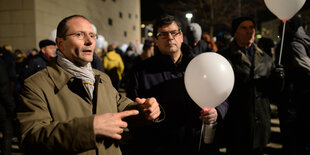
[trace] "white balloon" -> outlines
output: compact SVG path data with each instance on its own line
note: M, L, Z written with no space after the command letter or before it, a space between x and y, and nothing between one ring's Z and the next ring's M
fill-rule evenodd
M195 103L199 105L202 108L213 108L225 101L230 94L232 90L234 83L234 73L232 68L229 62L224 57L219 54L212 52L206 52L208 53L203 53L197 56L193 59L191 61L188 65L185 71L184 80L186 89L188 93Z
M288 20L294 16L302 7L304 4L306 0L264 0L265 3L268 9L280 19L283 20Z
M55 29L53 30L52 30L48 39L53 41L56 42L56 38L57 30Z
M97 29L95 25L93 24L91 24L93 29L95 33L96 35L97 33Z
M105 39L102 35L98 35L98 38L96 40L96 48L102 48L105 41Z

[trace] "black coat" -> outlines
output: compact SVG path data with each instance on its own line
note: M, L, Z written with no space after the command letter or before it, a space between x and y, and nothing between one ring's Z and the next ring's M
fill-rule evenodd
M50 59L48 58L40 51L39 54L36 55L29 59L25 62L25 65L22 70L20 76L20 78L22 82L27 78L39 71L45 68L47 64Z
M240 150L245 154L249 154L249 151L265 146L268 142L270 135L270 109L269 96L272 94L271 89L273 85L271 75L274 68L273 60L269 55L262 51L255 45L253 44L255 52L254 55L254 61L252 64L245 54L244 54L234 41L223 51L218 52L229 60L233 68L235 77L235 81L233 89L228 99L229 104L229 108L224 124L224 128L225 132L223 132L225 141L227 142L229 147Z
M15 108L16 105L15 104L13 96L11 92L10 85L9 72L7 71L7 67L5 61L0 57L0 94L0 98L1 102L0 103L5 109L6 115L7 117L11 117L14 116ZM0 118L1 122L2 120L4 118ZM1 114L1 116L3 115L5 114Z
M198 146L199 142L201 125L202 121L199 119L201 108L191 100L186 90L184 82L184 76L185 70L188 64L194 57L189 48L189 47L184 44L182 46L182 54L180 62L176 65L169 55L158 54L144 61L133 75L128 92L127 96L133 99L136 97L155 97L160 105L162 106L165 111L166 116L165 120L161 123L148 127L139 128L135 129L131 129L134 137L136 138L133 147L136 147L132 154L177 154L182 155L197 154ZM222 118L226 113L228 105L226 102L217 108L220 118Z

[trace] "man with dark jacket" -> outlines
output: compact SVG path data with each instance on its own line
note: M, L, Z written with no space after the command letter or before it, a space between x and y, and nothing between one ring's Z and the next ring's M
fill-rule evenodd
M53 41L46 39L45 40L41 40L39 43L40 50L39 54L36 55L27 61L22 71L21 72L21 76L20 74L21 81L23 81L35 73L43 69L47 66L48 61L52 60L50 59L56 56L56 43Z
M235 76L235 82L233 90L228 99L229 105L230 105L224 124L224 135L223 136L226 142L228 155L263 155L264 148L269 141L270 131L270 105L268 96L270 95L270 91L272 87L271 74L274 68L273 60L269 55L260 49L254 44L255 26L254 20L248 17L240 17L232 20L232 25L234 40L229 44L228 48L218 52L229 60L233 68Z
M183 44L183 35L180 22L173 16L169 15L163 15L158 19L154 25L154 42L158 50L156 55L142 62L140 66L133 74L131 85L131 89L127 90L129 98L134 98L138 96L148 97L154 95L163 107L166 113L166 118L162 123L147 127L131 129L130 130L134 137L134 142L132 147L128 147L129 150L133 149L132 153L140 155L144 154L153 155L169 155L173 154L184 155L194 155L206 153L202 149L198 150L200 143L203 149L203 142L200 141L200 136L202 120L206 123L214 123L223 119L225 115L228 106L226 102L215 108L204 111L190 98L186 90L184 82L184 76L185 70L190 61L194 58L194 55L186 44Z

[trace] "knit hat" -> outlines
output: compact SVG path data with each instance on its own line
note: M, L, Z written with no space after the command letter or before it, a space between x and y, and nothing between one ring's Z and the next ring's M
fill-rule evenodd
M202 30L199 24L195 23L190 23L188 27L188 38L192 39L192 41L199 41L201 39L202 31Z
M39 45L40 49L47 46L52 45L56 45L56 43L55 42L48 39L44 39L46 40L41 40L39 43Z
M255 22L252 18L248 17L239 17L235 19L232 21L232 35L234 35L238 27L242 22L247 21L252 21L255 27Z

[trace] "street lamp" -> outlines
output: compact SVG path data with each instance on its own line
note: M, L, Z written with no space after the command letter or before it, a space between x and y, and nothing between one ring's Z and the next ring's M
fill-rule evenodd
M191 19L193 16L193 14L191 13L186 13L185 17L186 17L189 23L191 23Z

